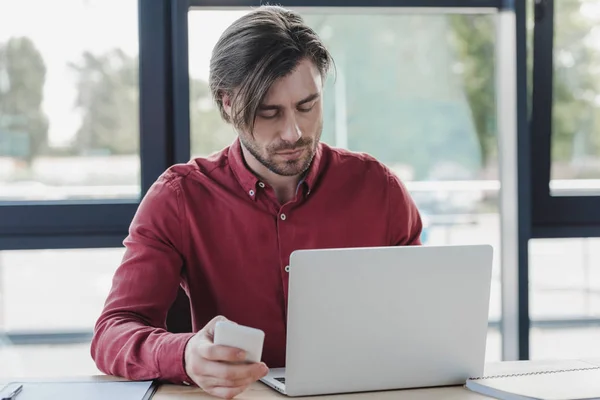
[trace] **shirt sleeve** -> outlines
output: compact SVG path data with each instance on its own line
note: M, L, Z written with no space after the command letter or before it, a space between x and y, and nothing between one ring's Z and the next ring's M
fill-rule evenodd
M91 347L91 354L98 368L106 374L124 377L133 380L148 380L155 379L176 383L191 382L185 371L184 360L184 349L192 333L171 333L166 330L166 315L177 294L180 285L183 265L180 186L162 175L154 184L143 199L131 223L128 236L124 241L126 250L121 264L114 275L111 289L102 312L95 326Z
M388 179L389 185L388 191L389 197L389 221L390 245L394 246L411 245L421 245L422 221L419 211L414 201L405 186L395 174L389 171Z

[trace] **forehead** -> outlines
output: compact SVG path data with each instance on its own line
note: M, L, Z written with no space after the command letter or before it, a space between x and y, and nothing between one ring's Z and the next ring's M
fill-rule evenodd
M271 86L263 100L263 104L274 105L284 105L297 102L315 93L320 93L322 86L322 78L317 68L313 62L307 59L303 59L291 73L279 79Z

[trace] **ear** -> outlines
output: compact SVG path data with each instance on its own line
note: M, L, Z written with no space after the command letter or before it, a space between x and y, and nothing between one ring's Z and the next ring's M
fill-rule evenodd
M231 95L223 93L221 97L223 107L228 116L231 118L232 109L231 100L232 102Z

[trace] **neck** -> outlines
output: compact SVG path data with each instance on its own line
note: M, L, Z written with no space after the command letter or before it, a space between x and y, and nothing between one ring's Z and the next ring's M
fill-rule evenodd
M280 203L284 204L293 199L296 193L296 189L301 178L301 174L290 176L284 176L276 174L267 168L259 161L246 149L244 145L240 143L242 151L246 164L262 181L272 187Z

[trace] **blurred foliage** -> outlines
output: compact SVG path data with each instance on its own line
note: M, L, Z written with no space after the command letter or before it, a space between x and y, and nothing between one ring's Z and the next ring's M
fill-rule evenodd
M8 155L23 160L28 166L34 157L44 151L47 147L49 126L48 119L42 110L43 94L46 72L46 67L42 56L31 39L24 37L15 37L0 45L0 155Z
M337 74L332 73L325 83L323 141L336 145L338 137L345 137L349 149L367 152L386 163L405 168L410 179L474 179L483 170L497 164L497 122L496 97L496 20L494 15L376 14L326 14L308 13L304 18L323 39L334 56ZM6 139L10 131L12 140L20 140L23 159L29 162L38 154L133 154L139 152L139 105L138 60L115 48L102 54L83 53L78 61L68 65L75 78L77 94L74 108L82 118L71 147L54 153L47 149L48 120L41 108L46 72L43 59L30 39L14 38L0 47L0 128L4 141L0 140L0 152L19 147ZM556 3L555 65L552 151L554 161L569 162L578 158L600 156L600 46L593 30L600 25L600 13L589 13L587 0L565 0ZM193 156L205 156L230 144L237 137L231 126L223 122L211 97L207 82L192 78L190 84L191 147ZM529 23L529 44L533 26Z

